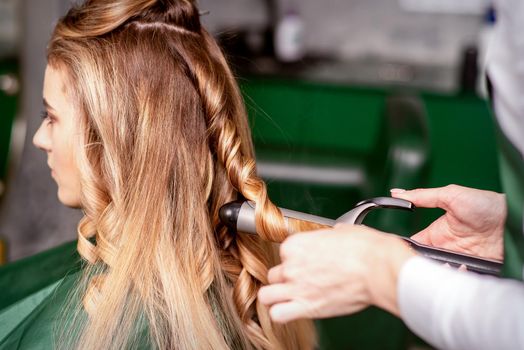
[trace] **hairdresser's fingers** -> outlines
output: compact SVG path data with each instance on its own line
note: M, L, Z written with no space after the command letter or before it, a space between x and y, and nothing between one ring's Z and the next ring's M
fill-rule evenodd
M396 198L404 199L412 202L419 207L433 208L437 208L447 209L448 205L448 195L451 189L447 187L440 187L438 188L416 189L412 190L394 189L390 190L392 196Z
M307 308L303 305L296 301L288 301L290 302L281 303L273 305L270 309L270 315L273 321L279 323L286 323L298 319L303 318L307 318L308 316Z
M275 266L268 271L268 282L271 284L279 283L284 282L283 269L283 265L281 264L276 266Z
M432 242L430 238L431 234L431 230L429 227L425 229L410 237L412 239L419 243L428 245L432 245Z
M260 302L266 305L272 305L277 303L286 302L292 299L292 298L296 293L293 292L293 288L288 284L274 284L269 286L265 286L260 289L258 293L258 298Z

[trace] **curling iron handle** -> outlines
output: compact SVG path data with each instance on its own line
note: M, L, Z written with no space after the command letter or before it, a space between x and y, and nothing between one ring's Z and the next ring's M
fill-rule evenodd
M502 263L494 260L484 259L469 255L457 253L448 250L436 248L421 244L409 238L400 237L405 241L417 252L423 256L442 263L447 263L454 267L458 268L462 265L466 266L467 270L482 274L497 276L499 276L501 271Z

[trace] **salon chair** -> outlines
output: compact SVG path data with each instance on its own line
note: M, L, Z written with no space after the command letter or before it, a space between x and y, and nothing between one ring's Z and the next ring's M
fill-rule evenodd
M381 148L386 150L384 159L380 159L381 154L378 155L379 159L373 172L378 175L376 181L376 196L388 195L391 188L413 189L428 186L430 149L431 145L427 114L422 101L417 95L406 93L391 94L386 98L384 123L382 125L380 140L387 143ZM366 224L384 231L408 236L413 234L420 226L420 211L410 212L395 210L380 210L370 214Z

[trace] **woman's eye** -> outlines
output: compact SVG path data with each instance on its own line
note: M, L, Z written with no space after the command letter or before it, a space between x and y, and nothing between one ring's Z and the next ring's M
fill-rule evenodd
M42 111L41 114L42 119L49 124L53 123L52 122L52 119L48 112L46 111Z

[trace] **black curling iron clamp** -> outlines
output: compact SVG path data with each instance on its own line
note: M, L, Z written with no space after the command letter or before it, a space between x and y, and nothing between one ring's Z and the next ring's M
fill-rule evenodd
M378 208L390 208L414 211L415 207L413 203L402 199L387 197L378 197L359 202L355 207L335 220L283 208L279 208L285 219L289 218L316 223L322 225L329 226L333 226L338 223L357 224L362 224L365 217L370 211ZM458 268L462 265L466 266L467 270L482 274L498 276L502 267L502 263L495 260L485 259L444 249L437 248L419 243L409 238L398 236L404 240L417 252L423 256ZM243 233L257 234L255 222L255 203L248 201L238 201L228 203L221 207L219 214L221 221L229 227Z

